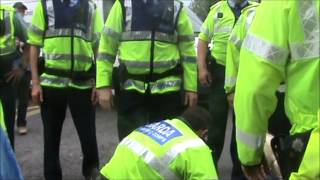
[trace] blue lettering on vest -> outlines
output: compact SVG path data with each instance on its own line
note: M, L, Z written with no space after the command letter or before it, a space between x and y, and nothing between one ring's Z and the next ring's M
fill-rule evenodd
M174 138L182 135L182 133L174 127L168 123L164 121L159 122L146 125L137 129L137 131L142 133L150 137L154 140L161 145L162 145Z

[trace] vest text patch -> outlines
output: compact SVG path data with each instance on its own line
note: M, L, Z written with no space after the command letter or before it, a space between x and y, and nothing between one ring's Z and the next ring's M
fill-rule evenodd
M137 129L137 131L141 132L141 133L145 134L150 137L161 145L165 144L165 143L174 138L182 135L183 134L174 127L168 123L163 121L160 122L154 123L146 125Z

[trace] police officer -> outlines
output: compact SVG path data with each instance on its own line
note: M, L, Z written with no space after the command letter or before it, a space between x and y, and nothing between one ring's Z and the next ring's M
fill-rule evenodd
M181 2L174 0L117 0L112 7L105 25L100 44L99 52L99 56L97 60L97 85L100 105L106 109L110 109L112 102L112 93L111 89L112 69L114 63L117 55L120 63L119 72L119 81L112 85L120 84L120 90L118 98L118 125L119 139L123 138L136 128L144 124L169 118L173 118L181 113L182 107L180 92L182 86L185 93L184 99L185 105L192 106L197 103L197 66L194 48L194 36L191 23Z
M221 153L223 148L228 114L228 108L227 95L224 90L225 73L226 55L228 39L233 28L244 9L254 3L249 2L246 0L229 0L227 1L221 1L212 6L208 15L202 26L202 30L199 36L198 52L199 76L200 83L204 86L210 86L209 103L209 110L214 120L211 121L209 129L209 136L208 143L209 147L213 149L216 160L220 160ZM232 174L232 178L239 179L243 178L239 162L237 156L234 134L234 130L233 129L230 149L233 164ZM206 59L208 44L212 42L211 55L213 59L209 62L210 66L207 65Z
M211 150L201 138L206 139L207 133L207 125L210 115L205 109L196 106L187 109L180 117L170 120L165 120L140 127L123 139L118 146L112 158L101 170L101 174L108 179L218 179L216 171L211 154Z
M82 0L66 0L62 1L50 0L39 1L34 11L32 22L29 32L30 37L29 42L31 44L32 88L32 96L35 101L41 103L41 113L44 129L44 173L46 179L62 179L62 174L59 159L59 153L60 139L62 127L65 117L67 106L69 108L80 139L83 156L83 161L82 172L86 179L94 178L99 165L95 124L95 110L93 104L95 103L94 76L94 55L98 45L99 38L99 34L102 29L103 24L101 15L92 1ZM44 73L39 78L37 64L40 47L43 47L43 51L45 58Z
M23 72L21 65L21 61L15 61L18 59L19 55L16 49L16 38L18 37L20 40L25 42L27 37L27 29L20 16L18 16L15 10L11 7L1 4L0 9L0 72L0 98L3 104L5 122L7 129L8 135L12 146L14 149L14 132L15 110L15 84L17 84Z
M283 178L296 179L318 179L320 175L319 129L319 118L320 111L319 98L320 94L319 75L320 71L319 22L319 1L308 0L304 1L295 0L291 1L275 1L263 1L256 13L255 18L243 43L240 55L240 63L235 94L235 103L237 138L237 142L239 157L246 175L249 179L264 179L266 174L261 164L263 158L262 156L263 146L268 125L268 120L275 108L277 100L275 93L281 82L285 81L287 86L286 95L286 112L292 124L291 135L281 142L286 143L283 147L286 152L279 157L285 161L279 163L285 163L291 166L288 170L288 176ZM282 168L282 175L286 175Z

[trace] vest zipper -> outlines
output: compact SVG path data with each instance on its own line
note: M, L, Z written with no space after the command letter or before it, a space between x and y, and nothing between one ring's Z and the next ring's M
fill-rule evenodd
M73 75L74 77L74 27L72 24L71 33L71 70L70 68L71 79L74 79Z
M153 77L154 61L154 53L155 37L155 26L154 28L155 24L152 29L151 40L150 55L150 69L149 76L147 82L148 80L148 88L147 88L149 92L151 91L150 86L150 81L152 81Z

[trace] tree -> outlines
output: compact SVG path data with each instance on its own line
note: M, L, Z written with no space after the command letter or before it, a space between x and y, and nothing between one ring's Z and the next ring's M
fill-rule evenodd
M190 3L190 8L198 15L200 19L204 20L206 18L211 6L220 0L192 0L191 5Z

